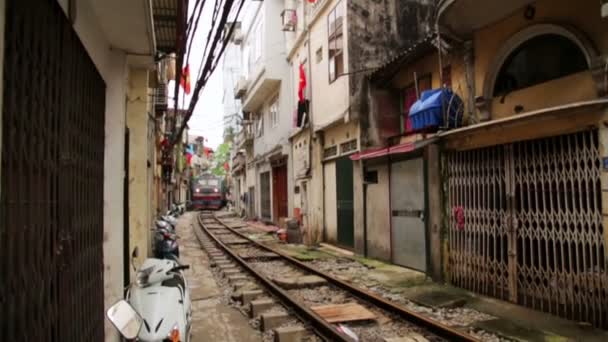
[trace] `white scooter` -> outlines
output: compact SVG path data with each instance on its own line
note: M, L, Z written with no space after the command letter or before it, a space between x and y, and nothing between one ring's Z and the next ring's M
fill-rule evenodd
M125 339L146 342L168 341L175 342L191 342L191 325L192 315L190 295L186 280L183 274L183 270L188 269L189 265L180 265L177 261L164 259L150 259L144 261L137 274L137 283L130 286L127 295L127 300L121 300L108 309L107 314L108 318Z

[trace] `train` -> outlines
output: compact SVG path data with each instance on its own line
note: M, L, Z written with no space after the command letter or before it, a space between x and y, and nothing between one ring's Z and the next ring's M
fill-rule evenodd
M226 194L223 177L219 177L209 173L205 173L197 177L192 177L191 182L191 196L190 209L195 210L220 210L226 203Z

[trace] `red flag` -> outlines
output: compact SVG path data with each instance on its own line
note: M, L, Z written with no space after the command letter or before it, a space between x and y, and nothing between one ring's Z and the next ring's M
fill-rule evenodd
M298 97L300 102L304 101L304 90L306 87L306 74L304 69L304 65L305 64L301 63L299 68L300 74L300 78L298 92Z
M224 164L224 169L227 171L229 171L229 164L230 163L226 162Z
M191 90L190 73L189 69L189 65L187 65L183 68L180 83L186 94L190 94Z

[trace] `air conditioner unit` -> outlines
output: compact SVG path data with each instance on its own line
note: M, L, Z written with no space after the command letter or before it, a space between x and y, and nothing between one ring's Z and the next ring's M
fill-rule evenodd
M237 82L234 91L235 99L239 99L245 95L249 82L244 76L241 76Z
M244 36L240 28L234 30L233 33L231 40L235 45L239 45L243 42L244 38Z
M161 59L157 64L157 68L158 82L161 84L165 84L168 82L168 78L167 71L169 64L166 59Z
M156 89L155 87L154 94L154 106L155 112L157 116L161 116L167 111L168 105L167 87L165 83L160 83Z
M288 31L292 32L296 30L297 24L297 14L296 10L292 9L286 9L281 13L283 25L283 31Z
M241 28L241 22L237 21L237 22L228 22L225 26L224 31L224 35L225 39L229 39L228 40L236 45L239 45L243 40L243 34ZM228 35L233 24L234 23L234 28L230 37L228 37Z

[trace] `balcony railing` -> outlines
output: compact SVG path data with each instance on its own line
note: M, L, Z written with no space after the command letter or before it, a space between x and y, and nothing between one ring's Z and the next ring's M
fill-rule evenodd
M249 124L245 124L239 133L236 140L237 146L243 146L252 143L254 138L254 134L253 125Z

